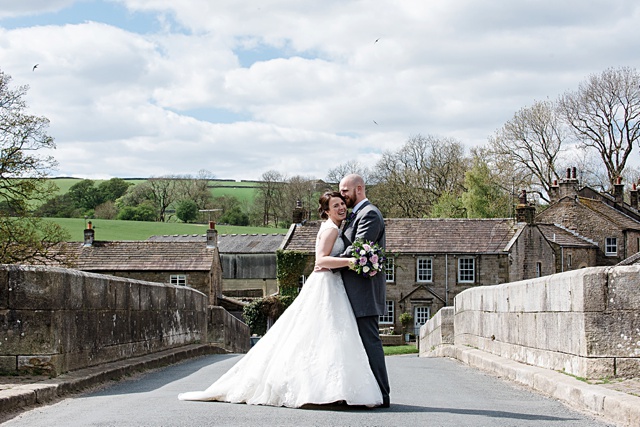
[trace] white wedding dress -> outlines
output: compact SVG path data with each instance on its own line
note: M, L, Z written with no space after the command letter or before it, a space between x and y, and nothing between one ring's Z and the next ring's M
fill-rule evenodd
M182 393L177 397L181 400L218 401L259 405L283 406L296 408L306 404L324 404L343 401L350 405L376 406L382 403L381 393L369 365L367 356L358 333L356 321L345 291L340 273L322 271L312 273L295 300L270 329L240 361L204 391ZM343 250L344 244L339 236L330 254L337 255ZM331 227L338 228L330 219L321 224L318 236Z

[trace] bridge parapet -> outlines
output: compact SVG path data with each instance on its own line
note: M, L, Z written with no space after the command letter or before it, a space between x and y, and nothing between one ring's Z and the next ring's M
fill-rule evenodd
M586 378L623 377L640 377L640 266L622 266L618 267L595 267L506 284L468 289L456 296L451 316L437 315L421 328L420 339L421 356L448 356L450 344L443 338L447 325L453 324L453 344L475 348L520 362L555 370Z
M209 323L214 327L233 326L235 332L215 331L226 339L214 343L230 351L247 351L249 344L248 327L241 322L228 319L231 315L218 307L208 310L208 299L206 295L192 288L143 281L52 267L7 265L0 265L0 373L44 373L54 376L64 372L152 353L185 345L209 342Z

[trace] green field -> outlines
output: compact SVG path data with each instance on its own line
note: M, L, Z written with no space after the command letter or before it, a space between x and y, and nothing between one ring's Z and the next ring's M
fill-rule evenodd
M95 240L102 241L145 240L154 235L164 235L205 234L208 225L202 224L169 223L111 220L91 219L92 225L95 230ZM84 241L83 231L86 227L86 221L81 218L45 218L45 220L59 224L68 231L71 236L71 241ZM216 228L220 234L270 234L277 233L282 234L286 233L288 229L259 227L248 227L216 225Z
M253 203L259 182L253 181L240 181L218 180L212 180L207 183L213 197L218 197L227 195L236 197L242 203ZM55 183L59 190L56 194L65 194L71 186L83 180L79 178L51 178L51 181ZM123 179L127 182L137 184L147 181L144 179ZM108 180L94 180L96 186Z

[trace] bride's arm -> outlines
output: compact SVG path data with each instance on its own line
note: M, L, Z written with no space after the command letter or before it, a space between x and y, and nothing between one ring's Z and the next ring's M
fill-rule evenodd
M329 256L335 242L338 237L339 231L337 228L331 228L321 233L316 244L316 251L315 270L322 269L335 269L350 266L356 259L347 257L345 258L335 257Z

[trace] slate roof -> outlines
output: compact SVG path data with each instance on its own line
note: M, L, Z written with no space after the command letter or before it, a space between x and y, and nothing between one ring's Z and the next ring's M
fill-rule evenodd
M582 197L577 197L578 202L602 217L607 219L622 229L627 229L640 230L640 223L627 215L599 200Z
M73 260L75 268L86 271L210 271L215 253L214 248L207 248L205 242L162 242L140 241L94 241L93 246L84 246L82 242L66 242L61 244L60 249L68 259Z
M408 219L385 219L386 231L386 246L388 252L409 253L495 253L504 252L511 239L523 225L516 225L512 219ZM298 225L292 225L283 249L313 253L317 231L319 230L320 222L310 222L302 226Z
M535 224L537 226L548 241L552 242L564 247L597 247L596 243L574 232L556 224Z
M257 253L271 253L275 254L276 251L281 245L285 235L276 233L270 234L218 234L218 246L220 254L227 254L240 253L244 254ZM148 241L159 242L198 242L204 245L206 242L206 235L202 234L193 234L189 235L158 235L149 237Z

